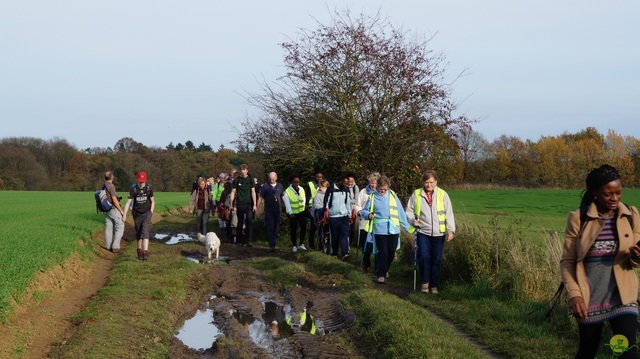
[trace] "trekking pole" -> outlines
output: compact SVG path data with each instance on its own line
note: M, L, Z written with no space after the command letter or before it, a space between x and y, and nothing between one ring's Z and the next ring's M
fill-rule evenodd
M413 280L414 278L413 286L413 290L416 291L416 286L417 262L417 243L414 242L414 254L413 269ZM414 241L417 239L418 238L414 238Z
M420 227L415 227L414 246L414 259L413 261L414 281L413 285L414 283L413 289L415 293L416 290L416 284L417 264L417 240L418 228Z

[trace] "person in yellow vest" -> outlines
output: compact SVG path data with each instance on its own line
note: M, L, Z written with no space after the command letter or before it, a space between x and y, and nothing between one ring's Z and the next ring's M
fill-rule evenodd
M289 218L290 236L293 247L293 252L300 250L305 250L304 241L306 235L308 215L306 209L306 197L304 189L300 185L300 178L296 175L292 175L290 178L290 186L285 191L283 197L287 214ZM297 228L300 227L300 243L297 247Z
M395 252L399 249L400 245L399 236L401 227L410 233L414 233L415 229L408 221L407 217L400 201L397 196L390 188L390 180L383 175L378 178L376 191L370 194L361 211L362 217L368 219L369 221L366 227L366 232L373 233L374 241L374 246L373 253L376 254L376 274L377 278L376 283L380 284L384 284L388 275L389 268L395 257Z
M367 178L368 182L367 186L361 190L358 196L358 200L355 206L355 209L358 216L359 228L359 238L358 245L362 247L363 256L362 261L362 268L364 273L366 274L371 266L371 254L373 251L373 238L372 234L366 231L368 220L367 218L362 217L362 209L370 195L376 191L377 185L377 181L381 175L377 172L372 172Z
M419 228L416 236L417 244L417 261L421 278L421 292L426 293L438 294L438 286L439 274L444 243L453 240L455 233L455 221L451 202L447 193L437 186L438 180L436 172L428 169L422 176L423 187L416 189L408 201L406 211L408 218L414 218L413 225Z
M307 182L308 190L307 194L308 204L308 210L307 214L310 222L309 239L309 245L311 249L315 249L315 242L314 238L315 234L318 230L318 226L315 220L314 215L313 202L315 197L318 190L319 183L324 179L323 173L318 170L316 170L314 174L314 180ZM322 243L319 242L319 246L322 251Z

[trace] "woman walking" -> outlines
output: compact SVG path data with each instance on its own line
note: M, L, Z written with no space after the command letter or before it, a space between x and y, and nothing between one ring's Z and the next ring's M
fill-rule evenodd
M562 278L567 294L571 311L578 323L579 331L579 347L575 358L594 358L600 346L603 322L608 321L614 336L619 336L617 344L626 340L627 344L619 358L637 358L636 338L638 310L638 278L633 269L640 267L640 248L637 244L640 237L640 219L636 207L629 207L622 203L622 186L620 174L613 166L603 165L590 171L586 178L586 188L583 192L580 208L569 213L565 234L565 241L560 265Z
M390 180L385 176L381 176L377 181L377 190L369 195L367 200L361 212L363 218L370 219L366 229L368 233L373 233L374 239L374 246L373 253L376 254L376 269L377 283L381 284L385 283L389 268L395 257L395 252L400 248L399 236L401 227L411 233L415 231L414 227L408 223L406 215L400 201L395 193L389 189L390 185Z

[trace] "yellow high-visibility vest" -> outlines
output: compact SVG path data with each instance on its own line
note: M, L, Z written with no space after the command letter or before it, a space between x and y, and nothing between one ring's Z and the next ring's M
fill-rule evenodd
M317 189L313 181L309 181L308 184L310 191L309 205L312 206L313 204L313 199L315 196L317 192Z
M446 233L446 212L444 206L444 197L446 192L438 187L438 190L436 200L437 217L439 222L439 229L440 233ZM414 213L417 219L419 217L421 212L420 211L423 189L419 188L414 191Z
M299 195L296 194L292 187L288 187L285 191L286 194L289 199L289 201L293 214L297 214L304 211L305 207L305 199L306 201L304 190L303 188L299 187Z
M393 191L389 190L389 212L390 219L396 226L400 227L400 223L398 215L398 211L397 202L395 198L395 195ZM369 200L370 204L369 213L373 213L374 207L374 195L372 192L369 196ZM369 220L365 226L365 230L370 233L374 232L373 231L373 220Z

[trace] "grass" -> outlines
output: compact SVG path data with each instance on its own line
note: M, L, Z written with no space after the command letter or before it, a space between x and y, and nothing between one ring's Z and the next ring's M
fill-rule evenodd
M453 350L465 350L464 357L481 355L454 342L451 348L437 349L448 332L438 327L437 321L420 308L425 308L449 318L483 344L510 357L537 358L572 357L576 347L577 329L562 302L550 320L543 317L544 307L559 283L557 251L568 212L577 208L580 191L548 190L450 190L458 227L456 239L445 247L440 296L409 295L406 301L372 290L371 280L354 269L355 257L347 264L316 252L287 253L280 258L265 259L252 265L264 272L270 282L287 289L299 282L323 288L335 285L347 294L346 304L359 315L353 338L369 348L368 356L377 357L424 355L430 357L461 357ZM118 357L118 342L122 326L135 328L132 339L140 343L140 357L162 357L167 353L161 339L171 336L177 313L167 310L182 302L188 294L187 284L197 275L198 266L174 261L167 245L145 269L135 259L135 248L129 248L117 261L112 280L86 309L71 320L82 324L84 333L77 339L88 342L82 351L57 353L58 357ZM8 313L12 301L19 301L24 290L37 273L62 262L74 252L89 257L95 244L88 240L93 232L103 229L105 217L94 212L93 193L65 192L0 192L0 320ZM387 285L393 289L412 288L412 254L405 237L403 246L391 269L392 281ZM187 193L156 193L158 212L186 205ZM406 348L413 341L402 338L422 338L431 332L440 333L439 339L428 337L423 348ZM640 190L624 189L624 202L637 206ZM278 247L288 249L287 223L283 222ZM421 318L413 324L421 331L407 332L402 322L412 316ZM254 241L264 240L264 231L261 222L256 221ZM148 279L160 280L162 285L151 286ZM550 232L557 232L555 244L551 244ZM607 357L607 351L602 349L599 357ZM38 300L47 293L35 293ZM183 223L168 223L179 228Z
M90 239L93 232L104 229L104 215L95 212L95 203L92 192L50 192L28 191L0 191L0 322L4 322L7 314L11 312L11 303L23 300L23 294L28 285L35 279L36 274L64 262L75 252L84 258L89 258L95 245ZM188 201L188 193L156 193L157 211L160 212L186 205Z
M581 190L530 190L506 189L504 190L448 190L451 199L455 214L463 213L470 216L471 220L478 225L489 224L492 217L497 214L508 220L513 220L517 219L530 226L533 232L555 230L561 233L565 229L567 213L579 207ZM626 188L623 192L623 200L626 204L640 206L640 189Z
M152 243L151 251L153 259L145 262L138 260L135 246L128 246L117 259L113 269L111 281L95 295L93 300L79 313L69 320L75 323L82 324L82 328L70 343L56 349L49 355L54 358L160 358L167 357L168 353L165 339L173 336L175 324L183 313L182 304L190 300L192 296L203 297L203 293L194 293L194 288L207 288L202 272L211 268L185 260L178 252L182 250L201 247L196 243L185 243L180 247Z

